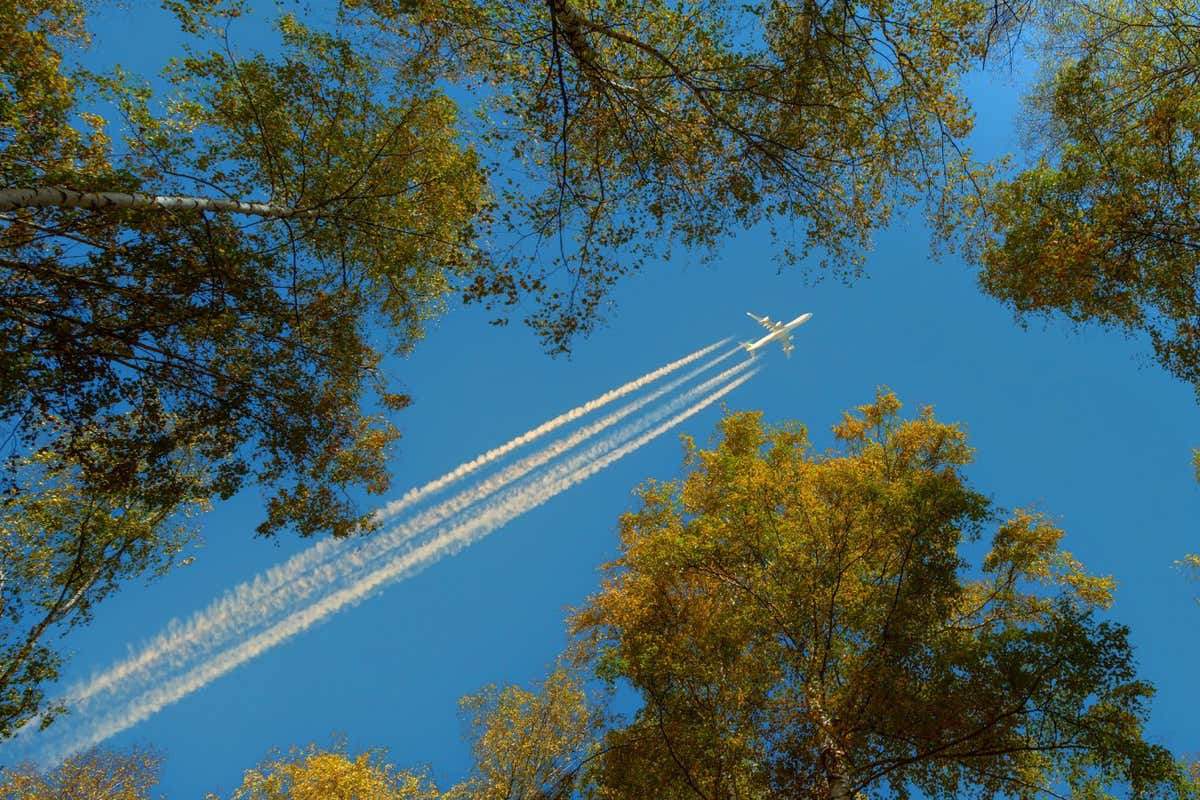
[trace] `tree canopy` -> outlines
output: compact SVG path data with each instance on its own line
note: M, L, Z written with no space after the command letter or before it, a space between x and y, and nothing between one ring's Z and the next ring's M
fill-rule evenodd
M519 686L489 687L462 699L460 705L465 719L473 755L471 775L440 796L445 800L562 800L576 796L591 777L601 735L609 720L601 705L589 694L579 671L560 664L542 682L528 690Z
M163 756L151 748L136 746L123 750L95 748L68 758L61 764L49 770L41 770L29 764L11 766L0 769L0 796L8 800L151 800L153 787L158 783Z
M434 800L438 795L427 779L418 773L396 769L384 761L380 752L368 751L352 757L341 744L326 750L311 745L305 748L294 748L286 753L275 753L245 773L241 784L230 796L230 800L400 800ZM209 800L217 800L217 795L208 794Z
M397 14L389 2L358 1L378 14L373 24L389 34L393 48L419 41L444 72L478 90L479 115L472 128L496 178L497 213L500 226L534 243L492 272L477 275L465 294L501 309L532 294L542 299L530 320L551 350L565 350L574 334L594 327L612 282L679 244L703 255L737 231L765 224L774 231L781 263L792 264L814 251L831 271L845 278L858 274L873 232L889 224L895 209L922 204L937 224L959 215L958 197L977 192L977 180L986 174L960 142L974 124L961 84L963 75L984 57L996 28L990 5L976 0L935 0L931 2L706 2L530 0L414 2ZM540 257L535 264L520 263L531 247Z
M621 519L622 555L608 567L603 589L574 617L578 653L611 681L629 681L644 705L629 724L607 731L598 779L602 797L718 798L773 797L1012 797L1185 797L1194 790L1168 751L1143 739L1142 728L1153 689L1137 677L1126 628L1100 615L1110 602L1111 579L1089 574L1060 544L1063 534L1042 515L1027 511L1002 512L965 479L972 452L960 427L937 421L928 407L916 419L902 420L895 395L883 392L834 428L836 448L814 453L803 426L764 427L757 413L733 413L723 420L713 449L687 448L685 478L643 485L638 508ZM980 561L969 557L984 540L991 544Z
M58 656L45 643L49 634L86 619L90 607L124 579L165 569L182 544L186 514L253 483L267 495L263 534L285 530L346 536L373 526L354 494L388 487L387 448L398 434L386 414L408 402L377 370L384 351L409 349L457 276L475 268L474 223L487 194L474 153L457 139L454 106L421 70L377 66L336 34L313 31L286 14L278 20L279 52L238 58L210 25L204 3L172 4L195 42L169 69L174 96L158 97L118 70L89 70L62 55L88 42L83 5L69 0L19 0L0 9L0 186L0 348L0 414L9 430L0 471L0 611L4 618L0 680L0 739L38 713L42 684L57 674Z
M1028 98L1027 128L1037 162L996 186L989 202L991 228L978 254L983 288L1024 316L1057 312L1078 323L1093 322L1125 331L1147 333L1159 364L1200 392L1200 230L1200 157L1195 136L1200 127L1200 77L1194 56L1195 22L1200 7L1190 0L1159 2L1096 2L1073 0L1039 9L1045 27L1037 42L1043 76Z

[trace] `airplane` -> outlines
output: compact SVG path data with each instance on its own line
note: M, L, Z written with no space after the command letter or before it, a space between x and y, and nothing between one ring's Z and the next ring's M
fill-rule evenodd
M793 347L789 334L794 329L807 321L812 317L812 313L806 313L785 324L773 321L767 316L760 317L747 311L747 315L771 331L768 335L754 342L744 342L741 346L753 355L755 351L770 342L776 340L781 342L785 355L790 358Z

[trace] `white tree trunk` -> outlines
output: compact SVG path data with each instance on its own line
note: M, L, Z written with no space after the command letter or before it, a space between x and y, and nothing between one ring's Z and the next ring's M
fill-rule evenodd
M809 707L815 712L815 724L818 734L821 760L826 774L830 800L853 800L846 763L846 752L836 738L836 726L824 710L824 704L811 695L807 697Z
M596 61L596 54L587 38L585 31L589 26L588 20L567 0L549 0L548 5L553 16L568 45L586 70L599 73L600 69Z
M550 11L569 48L586 74L614 88L629 92L637 92L636 87L613 79L598 61L597 53L588 39L587 32L595 27L569 0L548 0Z
M278 218L316 216L316 210L300 210L290 207L259 203L242 202L224 199L187 196L165 196L140 193L106 192L83 192L53 187L43 187L34 189L0 189L0 212L32 207L66 207L96 210L112 208L215 211Z

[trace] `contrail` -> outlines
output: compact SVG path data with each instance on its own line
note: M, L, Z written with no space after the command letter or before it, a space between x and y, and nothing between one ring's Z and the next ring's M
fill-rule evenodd
M481 484L468 489L392 529L373 535L352 552L340 551L340 558L316 562L309 558L311 549L268 571L267 575L236 587L182 624L174 620L136 655L66 693L65 703L83 712L97 694L121 692L124 684L140 682L160 673L162 665L178 668L226 645L227 640L243 637L249 629L268 623L273 616L289 611L313 593L327 589L348 564L381 558L413 536L434 527L560 455L577 446L711 366L706 364L646 396L511 466ZM752 362L742 362L686 392L675 403L685 403L745 369ZM670 412L670 408L651 412L638 425L648 425Z
M389 503L377 512L377 517L381 519L391 518L421 499L455 482L512 451L552 431L639 389L706 355L729 341L728 337L603 394L595 399L568 411L461 465L445 475L422 486L412 489L396 500ZM736 350L718 359L723 360Z
M125 685L161 671L163 662L172 667L182 666L267 622L277 614L286 612L312 594L327 588L340 563L351 557L358 559L379 559L409 538L435 526L596 435L724 360L735 350L707 362L644 397L634 401L599 420L525 458L483 482L465 490L395 528L368 538L351 555L344 552L349 543L323 541L246 583L237 586L182 623L172 619L166 630L147 643L136 655L68 691L64 701L82 711L97 695L117 693ZM688 391L685 400L699 395L747 367L752 362L743 362ZM712 347L697 352L711 352Z
M413 544L390 561L213 658L140 695L121 710L82 729L76 727L74 739L60 745L48 758L56 762L126 729L197 690L240 665L347 606L356 604L387 583L411 576L446 556L455 554L520 515L540 505L634 451L700 411L751 378L756 369L729 382L658 425L639 434L647 426L631 423L524 485L511 488L485 504L481 511L421 544ZM681 398L668 406L671 410L682 405Z

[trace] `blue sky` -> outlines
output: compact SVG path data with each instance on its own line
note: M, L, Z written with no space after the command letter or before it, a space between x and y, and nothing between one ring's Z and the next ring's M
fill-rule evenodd
M973 272L956 258L929 260L927 232L913 219L879 236L864 279L849 287L832 280L812 286L801 269L777 273L766 234L752 230L731 240L710 266L683 252L619 286L607 325L577 346L571 359L545 357L523 327L493 328L480 308L452 307L410 357L387 363L394 380L414 397L414 406L395 417L404 435L395 456L395 497L566 409L724 336L750 338L759 332L745 311L786 319L809 310L815 317L795 334L796 353L786 361L776 347L761 360L767 369L727 398L731 408L762 410L769 421L800 420L822 447L843 410L870 400L877 385L890 385L911 410L932 403L940 419L962 421L978 454L968 474L1001 507L1035 506L1068 531L1065 545L1093 571L1115 575L1120 585L1111 617L1130 625L1142 674L1158 687L1148 735L1183 754L1200 751L1195 664L1200 663L1200 605L1171 561L1199 548L1200 489L1190 476L1189 452L1200 443L1200 418L1191 390L1153 365L1145 341L1099 330L1036 322L1025 331L995 302L979 294ZM274 747L323 743L342 733L353 748L383 747L397 766L427 765L443 787L462 777L469 761L455 702L491 682L529 682L542 676L565 642L563 615L597 589L599 564L616 556L616 518L632 504L631 491L641 479L679 475L681 446L671 433L459 554L298 636L110 741L154 743L167 753L161 790L172 799L233 790L246 770ZM149 586L132 585L101 607L94 622L64 640L72 655L66 683L103 668L155 633L173 616L185 616L231 586L299 551L306 543L255 540L259 496L249 492L200 519L203 542L194 563ZM993 77L975 82L980 127L974 143L983 153L1016 148L1014 87ZM94 57L148 35L141 21L111 13L102 18ZM706 441L720 412L714 407L688 421L681 430ZM128 68L150 70L154 57L145 54Z

